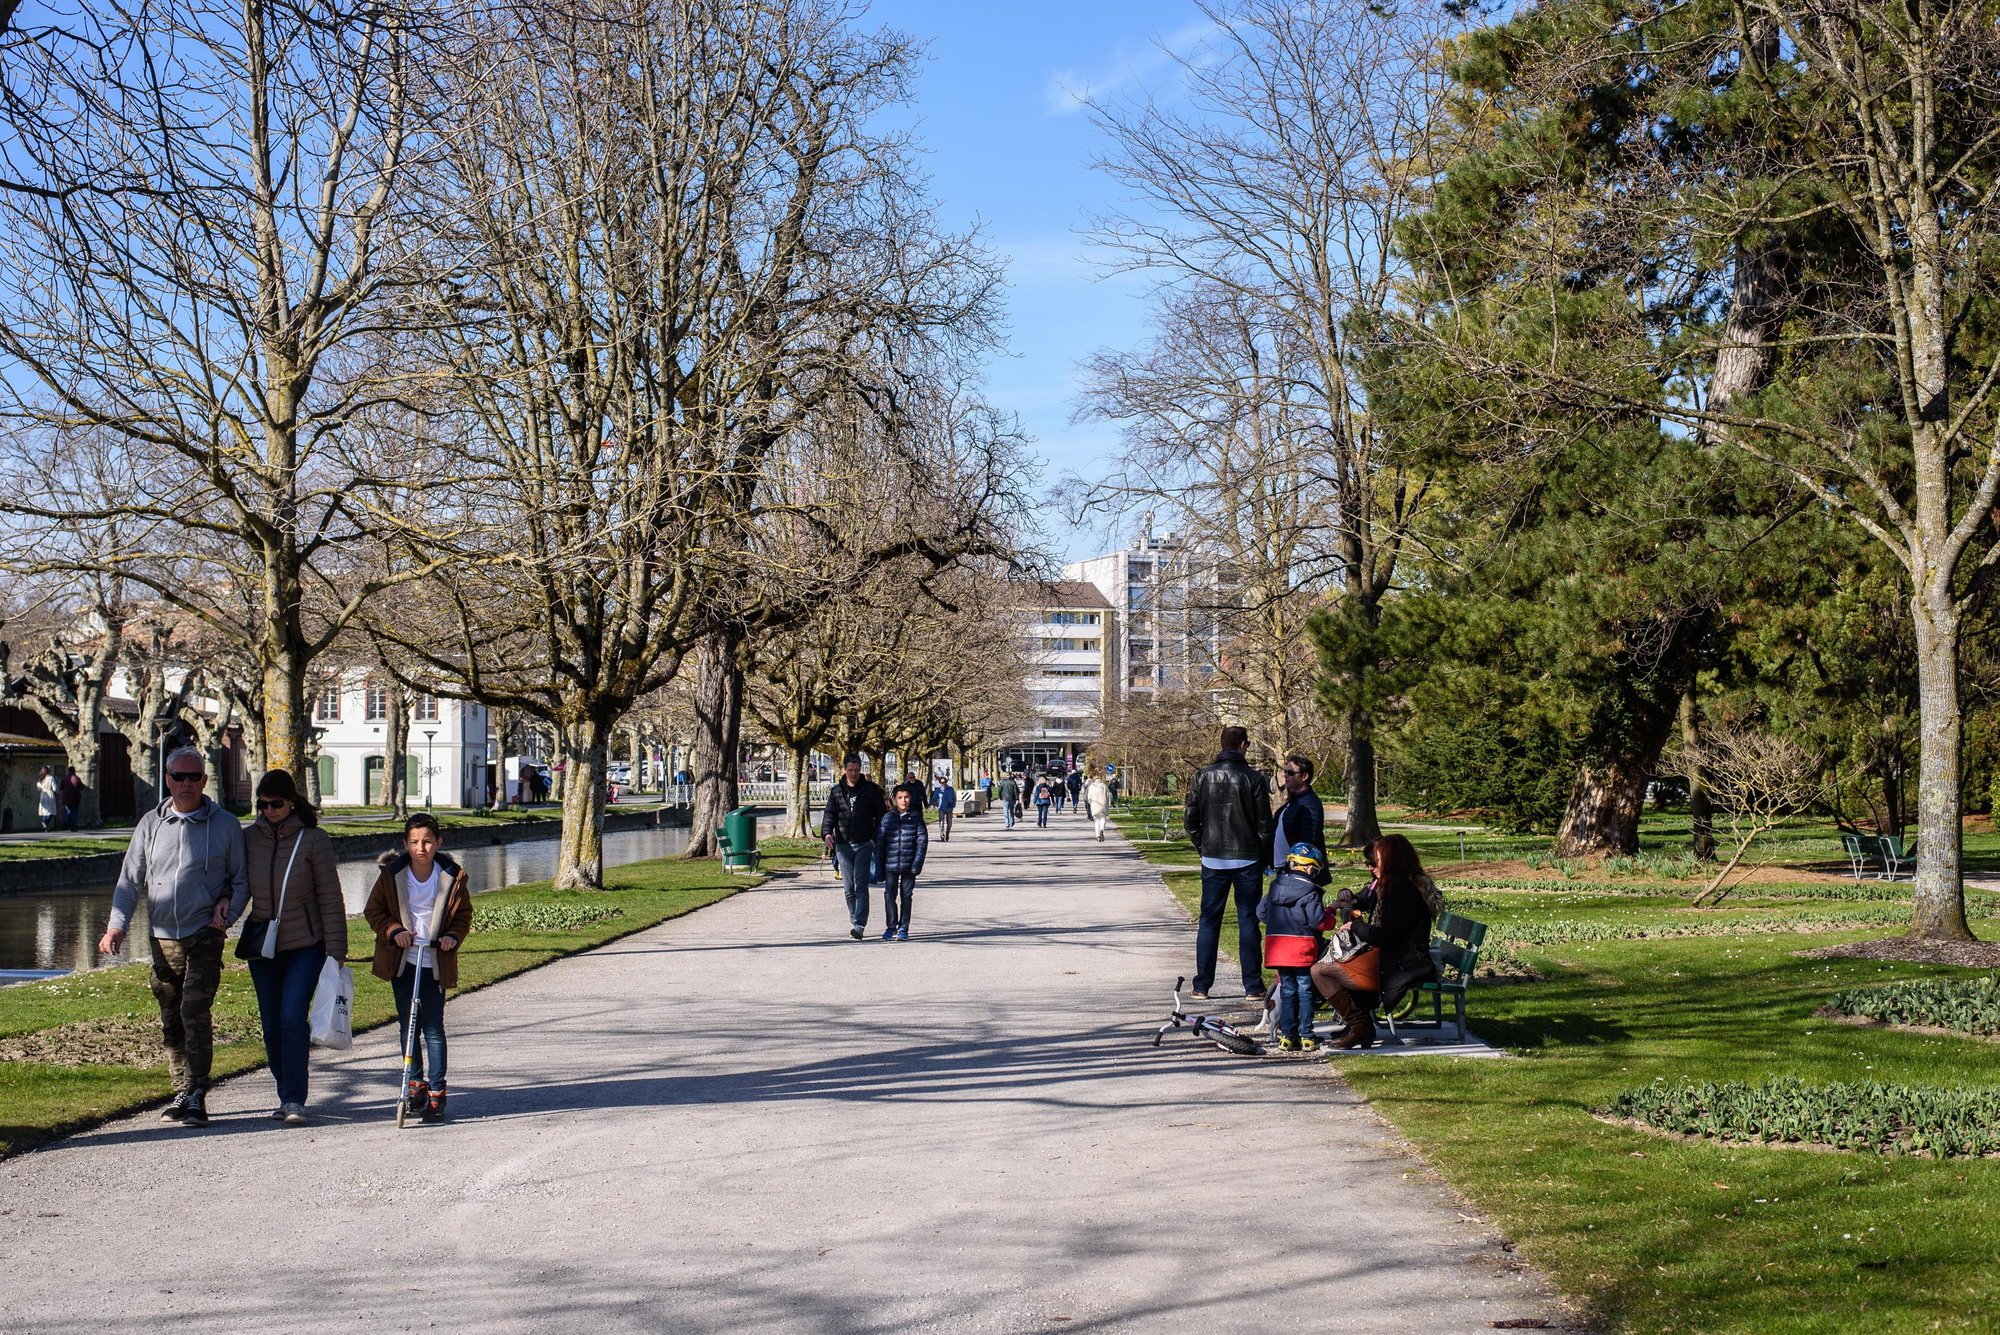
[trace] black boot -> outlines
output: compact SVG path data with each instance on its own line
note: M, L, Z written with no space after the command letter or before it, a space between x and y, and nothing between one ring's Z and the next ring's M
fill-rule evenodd
M205 1105L205 1089L195 1088L187 1092L184 1100L181 1121L184 1126L205 1126L209 1120Z

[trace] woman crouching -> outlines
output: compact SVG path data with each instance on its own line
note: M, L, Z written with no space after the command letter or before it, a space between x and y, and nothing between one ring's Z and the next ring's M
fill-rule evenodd
M457 984L457 951L470 929L472 914L468 876L460 866L440 851L441 830L434 816L419 811L406 819L403 852L383 854L380 871L363 912L376 937L372 973L392 985L401 1033L408 1035L412 999L417 1001L422 1042L409 1069L408 1106L421 1110L425 1121L443 1117L447 1102L447 1047L443 1018L445 991Z

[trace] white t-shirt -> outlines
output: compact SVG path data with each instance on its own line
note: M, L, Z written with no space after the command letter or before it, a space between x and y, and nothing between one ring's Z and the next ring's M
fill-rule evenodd
M405 949L403 963L406 968L413 964L421 971L434 953L426 950L431 943L429 933L441 884L441 867L434 863L430 876L421 880L412 873L408 874L410 922L404 924L413 936L413 944Z

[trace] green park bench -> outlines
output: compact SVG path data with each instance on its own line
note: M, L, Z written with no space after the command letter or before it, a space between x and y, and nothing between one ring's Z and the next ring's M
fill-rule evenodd
M1851 833L1842 835L1843 848L1849 858L1852 875L1860 881L1869 870L1871 862L1878 861L1882 864L1876 879L1895 880L1906 871L1913 859L1913 855L1899 835L1864 835Z
M1467 1042L1465 1011L1466 990L1474 979L1478 956L1488 929L1486 925L1447 911L1440 914L1435 924L1431 952L1436 969L1436 978L1417 984L1396 1008L1407 1019L1423 996L1428 994L1432 1002L1434 1025L1441 1031L1444 1025L1443 1002L1447 994L1452 998L1459 1043ZM1384 1014L1391 1041L1397 1041L1395 1015Z
M1907 848L1899 835L1879 835L1873 840L1884 866L1883 879L1894 880L1908 869L1913 861L1913 852Z

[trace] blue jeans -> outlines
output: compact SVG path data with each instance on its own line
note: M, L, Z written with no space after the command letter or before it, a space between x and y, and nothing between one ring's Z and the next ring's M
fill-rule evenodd
M1280 1034L1286 1037L1316 1037L1313 1019L1316 996L1308 968L1279 967L1277 1017Z
M258 1000L263 1040L269 1066L276 1083L279 1102L304 1104L307 1100L310 1047L310 1005L327 952L322 944L279 952L272 959L252 958L248 966ZM275 922L266 930L277 931Z
M411 1070L412 1078L425 1079L434 1087L446 1084L447 1045L444 1024L445 996L433 969L426 967L422 972L422 984L418 996L419 1010L418 1025L422 1040L417 1048ZM406 967L392 982L398 1017L398 1040L399 1052L408 1040L412 980L416 972Z
M1238 869L1201 868L1202 889L1197 938L1197 955L1194 991L1207 992L1214 981L1222 920L1232 889L1238 917L1239 943L1238 957L1246 992L1262 992L1263 986L1261 971L1261 930L1254 911L1262 891L1261 869L1254 864Z
M905 871L890 871L886 874L884 894L885 926L891 929L907 929L910 921L916 877L914 872Z
M869 884L874 855L875 845L873 840L855 844L849 844L836 840L834 849L836 864L842 876L846 903L852 928L866 928L869 910Z
M1047 827L1049 814L1049 803L1037 803L1036 806L1038 827Z
M1012 828L1016 821L1014 803L1010 800L1002 802L1004 819L1003 828Z

